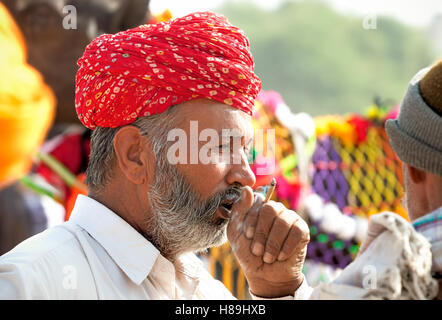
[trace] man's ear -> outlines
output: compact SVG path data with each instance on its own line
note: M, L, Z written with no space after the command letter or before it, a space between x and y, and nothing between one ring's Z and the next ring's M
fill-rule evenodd
M138 127L128 125L123 127L116 133L113 141L113 145L117 160L117 164L127 179L135 184L142 184L146 182L148 170L148 165L153 162L148 159L151 154L147 149L146 144L146 140L142 135Z
M410 177L413 182L413 183L418 184L426 181L426 172L424 171L407 164L403 164L406 166L406 170L407 170Z

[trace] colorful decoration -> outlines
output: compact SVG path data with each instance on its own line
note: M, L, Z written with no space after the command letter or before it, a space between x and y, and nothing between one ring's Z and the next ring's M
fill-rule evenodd
M322 281L328 281L335 276L355 258L366 232L369 217L373 214L384 211L393 211L407 219L407 215L401 204L401 198L403 194L401 164L389 145L384 126L386 119L395 117L398 111L397 107L390 110L386 107L371 106L366 117L359 114L322 116L314 118L314 134L308 136L308 130L297 124L296 114L288 114L284 103L279 93L261 91L255 105L256 110L253 120L255 130L262 129L275 129L276 144L274 170L263 176L257 176L256 187L266 184L274 176L277 181L276 191L273 196L273 200L281 201L289 208L298 212L309 224L311 240L308 246L306 263L303 271L310 283L314 285ZM300 164L304 156L308 161L308 181L304 183L301 177L303 173ZM298 154L296 142L302 135L307 141L303 154ZM239 268L234 258L229 258L231 269ZM223 246L223 260L227 256L230 249L228 245ZM236 288L236 282L242 283L243 279L235 278L228 281ZM255 150L252 161L264 156ZM257 164L253 163L252 167L255 173ZM219 266L223 265L223 261L218 261ZM302 123L309 122L304 118Z
M56 106L55 95L45 82L41 74L33 67L27 63L26 48L24 39L19 28L5 6L0 2L0 68L2 75L0 79L0 139L1 143L0 156L0 185L7 185L23 177L31 170L33 158L41 145L54 119Z
M158 23L166 21L168 21L173 18L172 12L168 9L167 9L162 12L163 13L155 14L154 14L150 20L147 22L150 24Z
M86 178L86 174L84 173L80 173L76 178L76 183L73 185L68 197L65 202L64 207L65 205L65 221L69 220L70 216L75 204L77 197L79 194L86 195L88 194L87 189L84 188L84 182Z

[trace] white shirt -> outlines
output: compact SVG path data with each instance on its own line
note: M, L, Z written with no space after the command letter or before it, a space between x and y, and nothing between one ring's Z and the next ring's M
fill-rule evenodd
M357 299L404 299L408 300L425 299L432 299L438 295L438 283L431 276L432 260L437 261L440 253L434 245L437 241L437 212L429 216L425 216L421 223L429 222L421 229L433 230L427 234L432 234L433 246L423 235L416 231L410 223L396 213L388 212L383 212L370 217L367 235L361 247L357 258L342 271L337 278L328 283L322 283L314 288L309 287L306 280L295 293L295 299L305 300L310 299L314 300Z
M49 229L26 240L7 253L0 257L0 299L235 299L222 283L211 276L197 257L193 254L185 254L174 263L164 258L154 246L121 218L103 205L89 197L79 195L69 221Z

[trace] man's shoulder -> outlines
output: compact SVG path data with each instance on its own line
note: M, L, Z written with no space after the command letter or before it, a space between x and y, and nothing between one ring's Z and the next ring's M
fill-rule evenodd
M19 264L31 264L48 256L53 255L58 252L62 252L65 253L71 251L77 247L78 240L75 234L76 231L80 231L78 227L66 221L65 223L52 227L25 240L11 250L0 257L0 264L7 262L6 261L15 262Z
M85 231L74 224L67 222L46 230L24 241L7 253L0 257L0 286L5 286L7 292L0 293L0 298L4 293L6 298L41 299L59 297L64 297L64 293L69 291L64 290L69 283L65 283L69 276L73 274L92 280L92 276L90 270L88 262L77 234Z

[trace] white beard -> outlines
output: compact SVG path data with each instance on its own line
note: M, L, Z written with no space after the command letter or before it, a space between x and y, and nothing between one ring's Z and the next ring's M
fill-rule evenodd
M151 215L145 222L145 235L160 251L165 257L172 259L186 252L200 252L214 246L219 246L227 241L226 233L228 220L214 220L214 216L227 191L216 194L204 202L201 197L175 168L167 163L163 163L160 170L161 174L157 174L148 194L151 210ZM238 192L228 189L227 193Z

